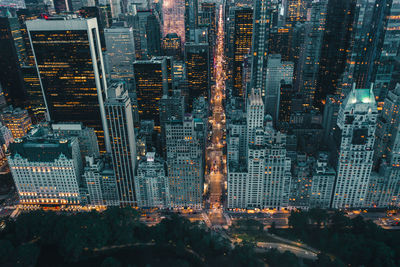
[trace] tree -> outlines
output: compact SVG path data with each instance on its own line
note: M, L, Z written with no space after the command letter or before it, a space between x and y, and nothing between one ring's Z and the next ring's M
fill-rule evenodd
M291 211L291 214L288 219L288 223L291 228L297 233L299 233L303 231L307 228L308 222L308 214L302 211Z
M331 221L331 228L336 232L342 232L352 226L351 220L347 217L346 217L344 212L340 211L336 211L331 217L330 219Z
M121 265L119 261L112 257L108 257L104 259L101 265L101 267L120 267Z
M313 222L317 223L318 227L319 225L320 227L321 223L325 223L328 218L328 214L327 214L326 210L318 208L311 208L308 213L310 218Z
M268 230L268 232L272 234L276 233L276 225L275 221L273 221Z
M17 249L17 253L16 258L17 262L17 266L35 266L36 264L37 259L39 255L40 251L39 247L36 244L32 243L28 243L26 244L20 245Z
M14 252L14 247L10 241L8 240L0 240L0 264L3 264L10 261L12 259Z

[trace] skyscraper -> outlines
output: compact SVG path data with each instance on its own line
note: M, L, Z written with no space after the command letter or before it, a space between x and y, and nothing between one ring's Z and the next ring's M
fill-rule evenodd
M32 20L26 22L30 37L37 67L50 119L56 122L82 122L85 126L94 128L97 134L101 151L105 151L109 147L108 140L108 130L106 126L103 99L106 95L106 83L98 28L96 19L71 19L66 16L56 20Z
M166 134L167 162L169 186L171 202L171 206L177 208L182 208L187 207L199 209L203 206L202 199L204 176L204 156L203 152L202 141L199 136L203 131L203 122L199 119L195 119L190 115L185 115L183 121L171 121L166 124Z
M112 153L112 158L118 189L120 204L122 206L137 206L137 188L134 181L136 166L136 140L133 121L133 116L131 104L126 88L124 88L123 83L114 83L109 87L107 100L105 106L107 117L107 123L109 128Z
M53 1L54 5L54 8L57 14L64 12L71 12L73 11L72 6L72 0L55 0Z
M47 134L46 129L42 128L36 128L30 136L18 140L10 145L9 149L10 153L8 160L13 178L18 192L21 204L26 205L43 205L50 206L73 205L80 205L82 198L80 188L83 184L81 179L82 167L82 161L79 149L78 141L75 137L67 139L54 137Z
M162 2L163 4L162 8L163 12L163 34L164 36L169 33L176 33L181 39L183 44L185 41L185 0L166 0Z
M233 95L238 96L245 96L245 88L243 88L243 62L245 55L249 54L251 47L252 43L253 25L253 8L238 8L234 10L234 16L233 49L233 74L232 72L233 80Z
M138 33L135 42L137 42L136 47L136 53L139 59L147 59L153 56L157 56L161 54L161 40L160 23L158 18L153 10L141 10L136 13L135 19L137 24L133 27Z
M321 53L321 49L326 23L327 0L323 0L318 2L314 2L312 6L310 22L306 29L307 33L305 39L303 54L304 62L300 61L299 64L297 82L299 91L303 94L305 104L309 106L313 104L317 83Z
M106 44L105 40L104 31L105 28L109 28L110 26L107 20L108 18L107 12L105 8L102 8L98 6L95 6L93 2L93 6L89 6L89 4L86 6L81 5L79 10L79 14L84 18L95 18L97 19L99 34L102 51L106 51Z
M323 208L330 208L331 201L334 187L335 178L336 174L333 168L329 166L328 161L328 154L320 153L315 166L313 170L312 183L311 182L310 204L309 202L310 207Z
M200 96L203 96L209 99L210 89L210 73L209 50L209 43L197 43L187 42L185 45L185 52L186 74L189 90L188 97L188 101L190 108L192 104L194 99Z
M107 53L106 60L108 64L108 69L110 79L133 79L133 69L132 64L135 59L135 48L134 37L132 28L122 27L113 27L109 28L106 28L104 32L107 49Z
M369 182L373 160L375 133L377 118L377 108L374 95L372 89L355 89L354 85L352 90L340 107L337 124L336 140L338 147L337 175L335 185L332 203L332 208L350 208L363 207Z
M288 62L282 61L280 54L271 54L268 58L267 68L266 73L266 80L265 87L266 85L265 98L265 113L271 115L274 121L278 120L280 102L281 88L281 84L292 84L293 78L293 73L294 65L292 62Z
M395 87L397 82L400 82L400 80L395 78L395 66L398 65L398 60L400 41L399 34L400 30L398 26L400 22L400 0L391 0L392 3L390 7L384 15L386 15L384 25L385 32L381 50L378 50L379 55L378 64L374 84L374 92L379 102L381 102L383 101L387 94L387 92ZM379 107L383 104L379 103Z
M190 30L196 29L198 25L198 1L196 0L185 0L185 42L194 41L190 39Z
M236 148L236 152L229 154L228 169L228 208L275 208L280 209L288 206L289 202L290 174L291 161L286 155L286 135L274 129L272 125L272 117L268 115L264 120L264 107L261 95L257 90L252 89L247 102L247 151L246 164L240 164L236 158L240 158L240 138L237 138L233 135L229 137L228 144L228 153L233 152L232 148ZM234 155L239 153L239 157Z
M162 41L162 45L163 55L168 56L172 56L176 59L181 59L182 56L181 39L176 33L169 33L164 37Z
M329 0L327 7L326 22L320 57L318 78L313 105L321 109L323 108L323 104L326 99L327 95L334 94L340 94L339 90L340 88L339 82L345 68L346 60L349 55L349 51L351 47L352 34L355 16L356 0Z
M86 183L86 187L88 192L89 204L93 205L108 206L119 206L119 199L117 187L116 178L113 170L108 162L106 158L102 158L86 157L86 162L83 175L84 180Z
M159 120L160 116L159 106L159 102L163 95L168 93L168 83L166 59L165 58L159 59L161 58L153 59L149 60L139 60L134 62L134 74L136 89L139 113L139 118L142 120L153 120L155 124L155 128L159 130L160 124Z
M216 3L210 2L202 2L201 5L201 18L199 24L207 24L209 28L210 45L213 46L216 44L216 35L217 29L216 22L217 24L216 17ZM200 18L200 13L199 16Z
M166 208L170 206L170 194L169 189L168 178L166 174L166 168L165 163L163 159L156 156L154 152L148 152L144 158L142 158L138 165L138 173L136 178L138 186L138 203L139 207L151 207Z
M1 48L0 53L0 83L4 93L7 103L19 107L24 107L25 96L23 79L20 65L23 60L24 50L25 45L24 45L17 18L0 17L0 44Z
M259 90L263 96L265 93L265 77L267 60L268 50L268 44L270 28L272 23L272 17L274 12L277 12L276 6L269 0L256 0L254 5L253 26L252 43L252 47L251 52L253 53L252 60L251 84L250 87Z

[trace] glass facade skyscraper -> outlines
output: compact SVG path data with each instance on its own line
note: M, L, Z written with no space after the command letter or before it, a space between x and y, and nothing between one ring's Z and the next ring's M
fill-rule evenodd
M27 21L27 25L43 92L48 112L51 120L57 122L82 122L85 126L94 128L99 140L100 150L104 152L108 144L108 132L106 127L103 100L106 94L106 83L98 29L96 19L72 19L64 18L60 20L37 20Z

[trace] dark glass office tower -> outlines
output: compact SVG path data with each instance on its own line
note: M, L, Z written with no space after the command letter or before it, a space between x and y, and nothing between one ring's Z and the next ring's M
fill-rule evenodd
M353 28L355 8L356 4L356 0L330 0L328 2L326 20L326 26L321 51L320 64L316 92L315 90L314 107L323 108L323 103L326 99L327 95L334 94L338 94L338 84L345 68L347 56L348 56L350 47Z
M36 61L36 65L38 69L50 119L56 122L82 122L85 126L94 128L98 138L100 150L104 152L109 146L108 132L106 125L103 101L105 97L106 83L98 28L96 19L71 19L64 18L56 20L37 20L27 21L27 28L30 35L32 46Z
M216 30L217 32L216 23L216 4L211 2L205 2L201 3L201 12L202 10L201 17L201 23L198 23L203 25L208 24L209 26L209 37L210 43L213 47L214 46L216 42Z
M26 108L29 112L32 118L32 122L35 124L45 120L46 118L46 107L39 78L37 71L36 66L23 66L21 69L25 87L27 100L26 103Z
M161 55L161 32L159 18L153 13L147 17L146 31L147 41L148 55L151 56L157 56Z
M24 87L20 64L24 59L26 55L25 47L24 45L17 18L12 18L0 17L0 81L7 103L19 107L24 107L25 95Z
M194 43L190 42L185 44L185 54L186 74L188 85L188 98L189 110L191 110L192 104L194 99L200 96L203 96L209 99L210 83L210 72L209 51L209 47L208 43Z
M185 42L189 42L194 40L190 40L190 30L196 29L198 25L198 0L185 0Z
M159 103L163 95L168 93L168 87L167 63L165 58L159 59L154 59L148 60L138 60L133 63L134 71L134 76L136 88L139 116L140 120L153 120L155 125L156 130L160 131L160 122Z
M233 96L244 96L243 79L243 64L244 56L250 53L252 43L253 23L253 9L249 8L239 8L234 10L234 24L233 57Z
M57 14L64 12L67 12L72 11L72 1L70 0L53 0L54 4L54 8Z
M105 9L100 8L96 6L91 6L89 7L82 7L79 11L80 15L84 18L95 18L97 19L99 32L102 50L104 51L106 50L106 46L104 33L104 29L107 25L107 15Z
M277 12L277 7L273 4L271 0L256 0L255 2L253 20L252 52L252 61L251 68L252 66L251 79L251 88L255 89L260 91L263 98L265 95L265 76L268 53L268 43L270 30L272 22L272 17L274 12Z
M163 38L162 45L163 54L166 56L172 56L176 59L181 59L182 55L181 42L181 38L175 33L169 33Z
M29 20L33 20L38 18L40 14L40 11L36 10L24 9L20 9L16 11L18 19L20 30L23 40L25 46L26 54L24 65L33 66L35 66L35 62L30 42L29 35L26 28L26 21Z

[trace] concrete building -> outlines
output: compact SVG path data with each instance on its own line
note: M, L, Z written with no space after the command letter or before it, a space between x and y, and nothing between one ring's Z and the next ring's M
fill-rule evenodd
M27 134L27 133L31 128L32 124L31 119L27 111L19 108L15 108L15 110L12 106L8 106L10 107L5 108L1 114L1 119L4 125L11 131L13 138L21 138Z
M133 73L132 62L136 59L135 52L134 33L132 28L124 27L114 27L110 28L106 28L104 31L105 40L107 49L106 56L107 65L108 69L108 77L112 79L133 79Z
M7 157L13 179L15 183L20 199L20 203L24 205L45 206L80 205L82 198L80 189L85 185L81 179L82 167L82 162L77 138L71 138L67 139L52 136L46 128L40 127L31 131L30 135L21 139L17 139L9 147L9 156Z
M80 123L55 123L51 125L53 133L61 137L67 138L70 137L77 137L78 139L80 149L83 160L88 156L99 157L100 155L99 148L96 135L94 129L86 127Z
M119 206L119 198L118 194L116 178L112 166L108 163L106 158L96 158L87 156L85 160L86 160L86 166L84 169L83 178L86 184L87 189L88 193L89 204L96 206Z
M123 86L123 83L116 83L111 85L108 93L108 97L105 106L107 117L107 121L111 139L112 157L113 165L117 182L120 204L122 206L137 206L136 190L134 182L134 179L136 167L136 139L134 127L131 102L127 92Z
M315 166L313 170L309 207L312 208L330 208L330 205L332 197L334 186L336 174L335 170L329 166L328 161L328 154L320 153Z
M156 156L154 152L148 152L141 160L138 164L136 180L138 191L138 207L148 207L166 208L170 207L170 196L168 178L166 174L166 166L164 160L161 158Z
M178 208L190 207L196 209L201 209L203 205L202 200L204 176L204 143L201 138L204 133L204 129L203 120L195 119L190 115L185 115L183 121L171 121L166 124L166 134L167 162L169 186L171 202L171 207Z
M374 95L372 89L356 89L354 85L351 92L346 98L340 108L337 121L336 142L338 148L337 173L333 198L332 203L332 208L354 208L363 207L369 182L372 167L376 125L377 121L377 108Z

